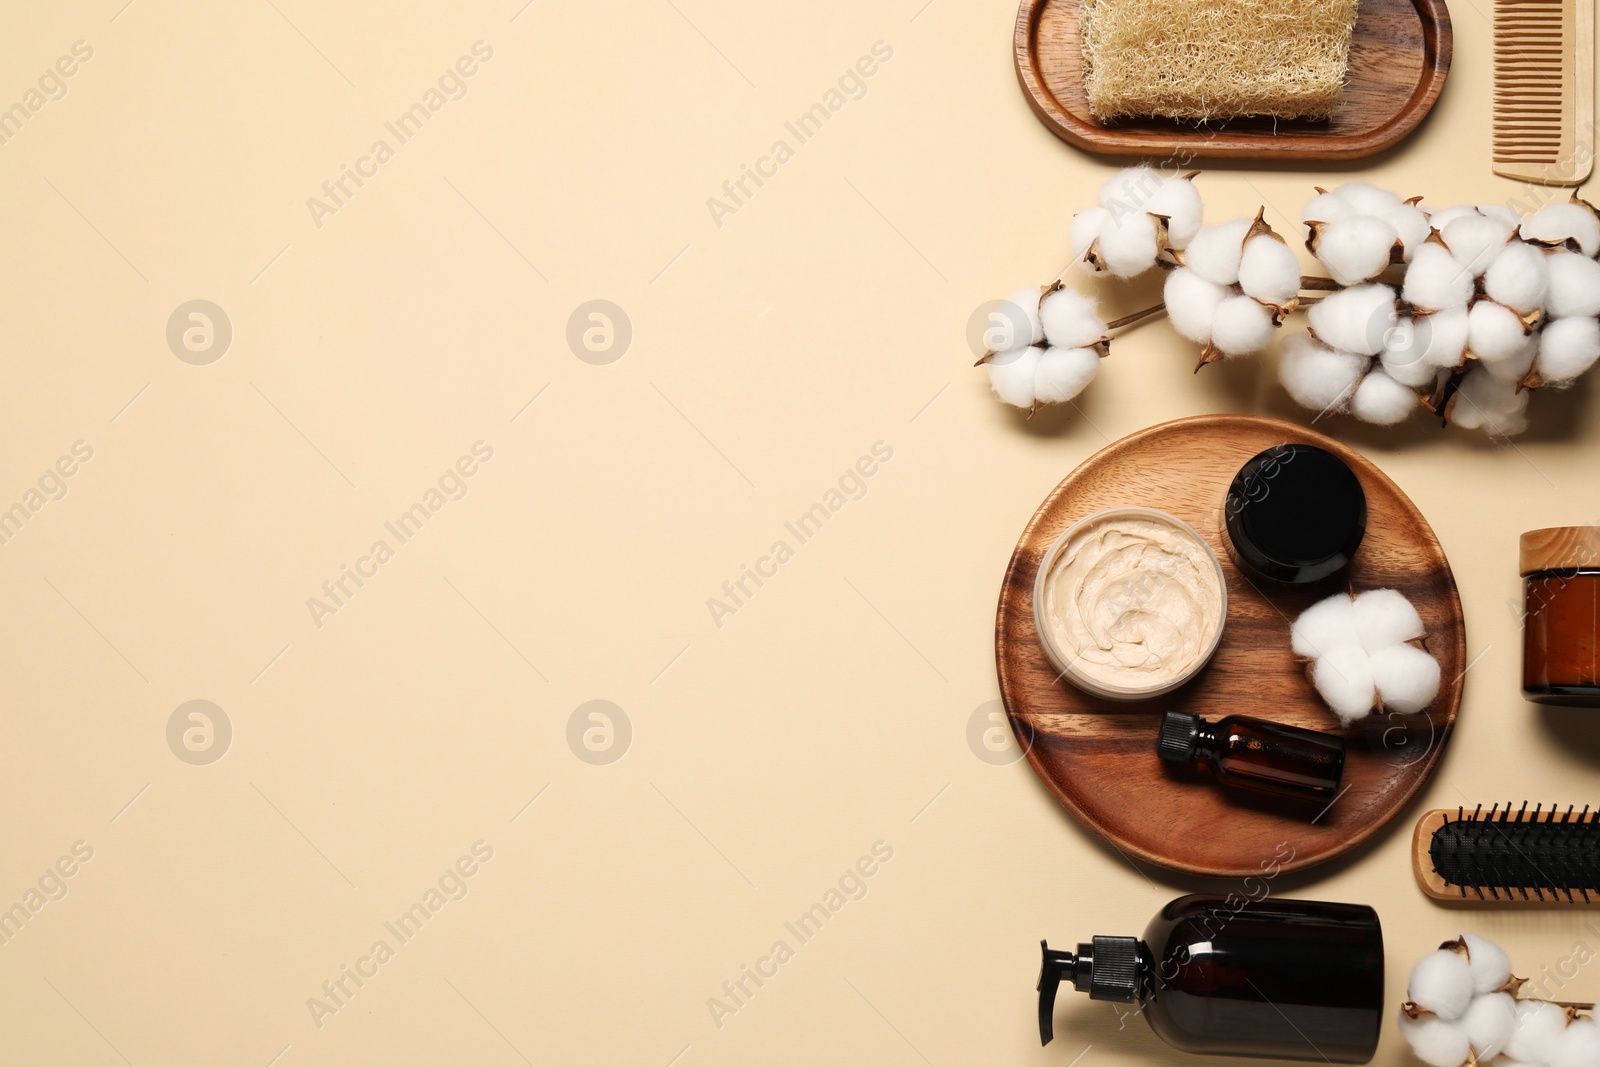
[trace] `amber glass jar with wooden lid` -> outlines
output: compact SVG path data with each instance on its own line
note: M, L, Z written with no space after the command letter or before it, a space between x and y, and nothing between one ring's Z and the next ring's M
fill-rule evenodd
M1537 703L1600 708L1600 526L1546 528L1523 533L1520 546L1520 569L1525 585L1523 668L1523 691L1526 698Z

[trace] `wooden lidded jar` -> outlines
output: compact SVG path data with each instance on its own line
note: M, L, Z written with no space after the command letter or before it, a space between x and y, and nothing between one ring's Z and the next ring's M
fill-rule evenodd
M1525 586L1523 625L1523 693L1527 700L1541 704L1600 707L1600 526L1546 528L1523 533L1520 542L1520 570Z

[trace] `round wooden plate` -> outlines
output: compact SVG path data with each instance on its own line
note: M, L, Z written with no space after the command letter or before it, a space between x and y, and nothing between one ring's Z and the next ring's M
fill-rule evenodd
M1200 875L1235 877L1306 868L1349 851L1398 815L1431 775L1443 752L1458 711L1466 662L1462 609L1449 564L1428 523L1402 491L1372 463L1338 442L1289 422L1248 416L1206 415L1161 424L1122 439L1089 458L1054 490L1029 522L1008 565L997 611L996 654L1001 693L1016 735L1035 771L1076 818L1126 853L1168 868ZM1143 702L1119 703L1092 697L1059 678L1036 637L1032 591L1040 560L1057 536L1080 517L1125 504L1158 508L1188 522L1210 542L1227 576L1228 618L1217 653L1201 675L1177 692ZM1378 712L1345 732L1348 748L1341 793L1332 804L1303 806L1217 786L1204 771L1168 767L1155 754L1160 715L1171 708L1215 718L1235 713L1336 733L1339 721L1315 693L1289 646L1289 624L1305 607L1347 586L1356 591L1395 587L1413 602L1426 625L1426 646L1441 665L1442 690L1429 708L1412 716ZM1349 570L1309 589L1268 588L1242 574L1226 552L1220 509L1233 476L1251 455L1284 442L1313 444L1340 456L1359 476L1370 514L1365 538Z

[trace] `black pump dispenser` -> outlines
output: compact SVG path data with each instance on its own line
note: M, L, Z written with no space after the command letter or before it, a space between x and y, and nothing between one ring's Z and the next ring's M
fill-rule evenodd
M1042 1043L1047 1045L1053 1036L1053 1017L1056 994L1060 982L1070 979L1075 990L1088 993L1091 999L1130 1003L1137 998L1139 977L1138 940L1132 937L1096 936L1091 943L1079 943L1077 953L1050 949L1046 941L1040 941L1043 960L1036 989L1039 993L1039 1023Z
M1172 901L1151 921L1142 938L1098 936L1073 952L1052 949L1041 941L1042 964L1037 989L1041 1043L1052 1040L1056 992L1063 981L1092 999L1135 1004L1159 1037L1177 1049L1193 1053L1280 1058L1333 1063L1367 1063L1374 1056L1385 1010L1382 933L1375 911L1363 905L1241 897L1186 896Z

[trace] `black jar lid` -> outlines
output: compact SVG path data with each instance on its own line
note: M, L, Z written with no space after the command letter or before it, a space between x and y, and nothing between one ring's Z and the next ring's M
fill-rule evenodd
M1312 583L1338 572L1350 562L1363 538L1367 517L1366 497L1357 476L1343 460L1322 448L1303 444L1282 444L1257 454L1241 468L1232 481L1224 507L1230 554L1241 567L1267 579L1292 584Z

